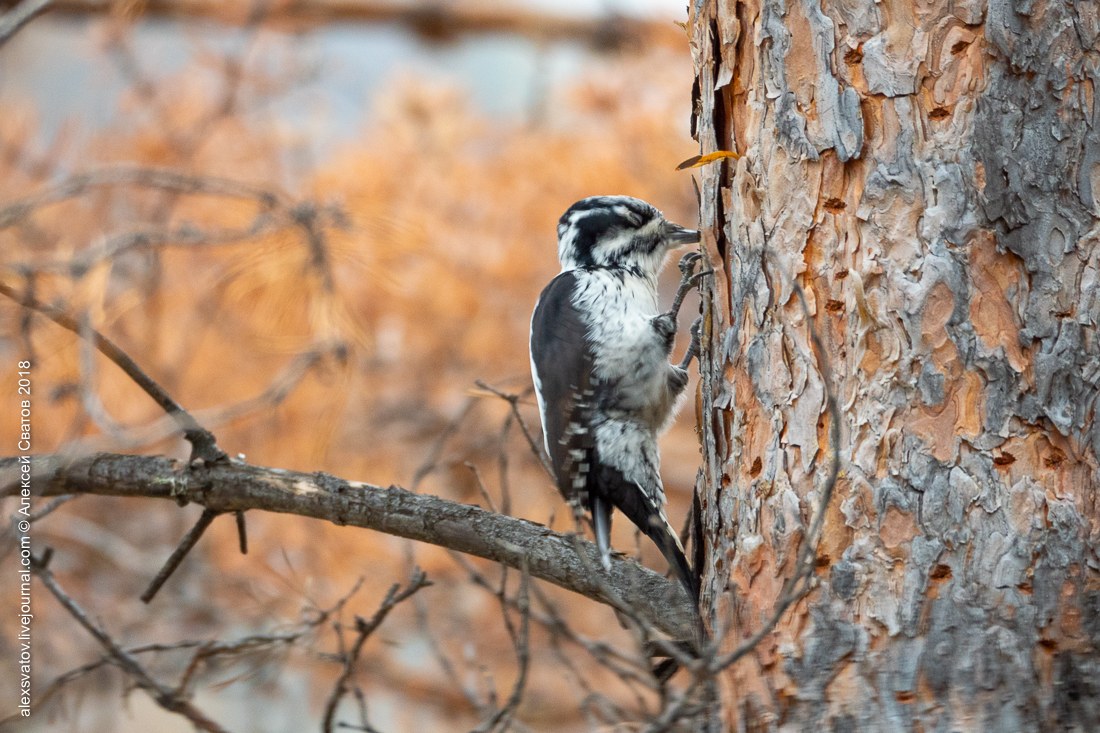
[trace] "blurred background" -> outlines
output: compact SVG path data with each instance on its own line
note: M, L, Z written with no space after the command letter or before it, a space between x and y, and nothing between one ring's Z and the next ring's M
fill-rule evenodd
M557 273L555 221L573 201L597 193L638 195L686 226L697 224L691 177L674 166L699 150L688 134L693 79L682 0L421 3L360 0L254 3L206 0L60 0L0 49L0 280L65 309L112 339L215 434L222 449L258 464L405 488L511 513L567 531L573 520L538 464L506 402L475 385L478 380L520 398L520 414L541 443L526 354L529 317L541 288ZM35 548L54 547L52 566L60 584L127 649L164 644L175 648L135 652L168 685L188 674L196 705L230 731L317 731L357 615L370 617L392 583L405 582L418 564L434 583L395 609L364 646L350 693L337 711L344 730L463 731L478 727L506 702L520 667L498 600L499 567L384 535L295 517L249 513L249 555L239 555L233 519L220 517L149 606L137 598L201 512L164 502L85 497L61 503L31 528ZM161 453L186 459L190 445L166 434L160 409L118 369L51 322L0 298L0 376L12 386L19 359L34 360L34 451ZM513 730L629 730L660 703L634 658L636 644L608 608L541 583L531 600L530 665ZM188 731L190 723L163 711L102 657L102 650L36 581L34 588L34 718L0 725L14 731ZM661 448L670 519L678 527L686 515L699 460L691 402ZM0 546L0 660L16 657L15 538L6 523ZM662 573L665 561L619 514L613 544ZM16 669L0 663L0 720L17 713ZM261 639L189 667L197 643L250 638ZM15 454L18 423L0 419L4 455ZM685 305L678 358L697 307ZM669 303L679 274L670 266L663 285ZM3 415L13 415L17 397L5 386ZM33 205L17 217L6 207L29 198ZM172 185L149 171L183 173Z

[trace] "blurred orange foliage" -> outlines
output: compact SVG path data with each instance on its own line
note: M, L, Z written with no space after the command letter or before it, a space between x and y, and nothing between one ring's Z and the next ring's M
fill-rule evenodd
M695 202L688 176L673 169L697 149L687 134L691 70L686 48L597 57L573 87L548 99L538 125L494 120L472 110L463 91L423 78L399 78L378 98L358 138L302 174L285 162L301 140L276 120L262 126L239 112L239 98L206 81L211 69L231 68L207 58L128 96L119 125L95 134L89 145L36 158L30 151L37 122L28 108L0 109L0 209L77 173L115 167L170 169L198 177L217 176L278 193L280 203L269 211L261 201L129 185L97 186L78 196L42 207L0 231L2 280L65 307L114 340L179 401L206 421L225 450L255 463L408 488L470 503L483 503L470 463L476 465L499 506L503 455L513 514L569 529L560 500L527 448L503 401L471 392L476 379L516 393L530 385L526 338L530 314L540 289L556 272L555 221L571 202L609 192L643 197L685 225L695 223ZM416 600L437 640L418 624L412 601L397 610L365 648L360 681L382 730L457 730L481 719L458 686L484 698L491 686L503 700L515 675L515 661L492 594L473 586L449 554L370 532L286 516L249 516L251 554L239 556L231 519L221 518L150 607L136 601L141 590L196 517L196 508L84 497L65 505L31 530L36 547L57 547L53 568L67 589L127 645L187 638L227 638L293 624L307 607L328 607L362 576L367 580L347 611L369 616L390 583L404 580L415 562L437 583ZM162 419L157 407L113 365L84 351L73 334L0 301L0 377L11 386L17 359L34 358L34 452L52 452L81 439L95 439L83 447L188 455L180 438L150 440L140 427ZM293 662L279 674L253 671L239 694L221 685L236 677L212 668L198 701L227 723L251 719L262 730L313 729L339 667L313 651L285 650ZM618 705L638 704L627 688L584 658L578 662L592 680L605 680L596 698L564 672L545 631L533 628L533 672L519 720L535 729L583 729ZM94 646L38 585L35 592L36 688L95 655ZM665 464L674 522L683 519L698 461L690 413L666 439ZM606 608L549 588L547 592L580 632L629 646ZM80 717L93 730L138 730L167 714L149 710L87 715L72 696L50 710ZM96 259L96 252L120 236L142 232L168 241ZM1 597L4 657L13 645L14 592ZM244 68L236 84L275 95L272 79ZM122 708L101 682L84 707ZM619 518L614 541L620 550L636 552L631 526ZM13 578L12 538L4 536L0 574ZM0 667L1 718L16 682ZM433 644L455 661L457 675L449 677L436 661ZM3 445L15 446L17 422L0 420ZM528 399L520 409L535 431L538 413ZM643 543L645 563L663 569L658 553ZM315 647L333 653L337 641L326 631ZM167 659L152 667L169 676L179 671ZM74 272L69 263L82 257L91 264ZM242 415L219 409L242 402Z

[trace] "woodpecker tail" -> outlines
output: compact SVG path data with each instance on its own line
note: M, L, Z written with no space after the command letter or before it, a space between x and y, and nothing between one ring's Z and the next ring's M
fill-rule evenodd
M593 495L591 505L594 533L604 569L610 572L610 533L612 512L614 508L612 504L605 499L597 495Z
M693 603L694 607L698 608L700 591L698 577L689 564L684 553L683 546L667 521L657 517L651 517L648 535L665 557L673 572L687 591Z

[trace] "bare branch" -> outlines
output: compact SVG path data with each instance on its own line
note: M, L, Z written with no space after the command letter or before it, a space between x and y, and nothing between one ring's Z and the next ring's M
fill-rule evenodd
M526 556L532 577L542 579L605 604L612 603L605 588L620 598L642 622L680 639L693 637L694 614L686 594L678 582L669 580L630 561L614 558L609 574L601 570L598 550L592 543L562 535L536 523L495 514L476 507L413 493L394 486L388 488L344 480L321 472L309 474L249 465L232 459L226 463L189 465L167 458L103 453L69 462L50 455L32 458L32 487L38 495L88 494L156 498L195 503L220 513L257 509L323 519L342 525L353 525L437 545L518 568ZM0 496L7 495L18 485L18 467L14 458L0 459Z
M529 589L545 610L545 614L529 609L530 618L542 626L556 639L565 639L585 649L596 662L621 678L625 683L636 682L649 689L656 689L648 665L641 658L634 658L605 642L588 638L574 630L535 583ZM451 556L468 574L471 581L497 597L502 596L485 575L462 554L451 552ZM518 600L509 597L504 600L512 607L518 608Z
M329 620L333 615L339 612L361 587L364 580L361 576L348 592L327 609L318 608L314 617L303 621L295 631L278 634L257 634L226 642L187 640L177 642L148 644L129 648L125 652L129 656L196 649L188 666L188 672L176 687L177 694L184 695L189 678L200 664L217 657L237 656L279 645L289 646ZM71 670L54 679L34 700L34 710L38 712L58 692L68 684L106 665L117 665L116 659L109 654L94 661ZM0 728L13 723L18 719L17 715L0 720Z
M23 0L19 5L0 16L0 48L20 30L35 17L45 11L52 4L53 0Z
M79 196L92 189L107 186L128 185L188 194L198 194L255 200L263 209L289 208L286 197L281 193L234 181L210 176L195 176L168 170L135 168L108 168L88 173L75 175L58 185L0 208L0 230L16 225L36 209Z
M509 394L501 391L488 385L479 379L476 383L478 387L510 403L512 412L516 420L519 424L531 450L552 482L557 483L548 458L538 444L518 410L518 404L523 395Z
M464 462L465 466L470 469L478 486L479 492L486 502L489 510L495 513L500 513L494 501L485 486L479 470L476 465L470 462Z
M357 637L351 648L344 655L344 667L326 704L322 727L323 733L333 733L335 717L340 700L348 692L348 682L352 675L365 641L381 624L392 609L398 604L410 597L423 588L432 584L419 568L415 568L405 590L400 590L400 584L395 584L390 588L379 607L369 621L357 616L356 623Z
M499 597L502 613L515 647L519 672L508 701L472 733L487 733L498 730L505 731L514 717L522 698L528 675L530 658L529 643L529 629L530 613L528 589L530 577L524 562L519 590L516 600L516 606L520 616L520 629L516 634L508 617L508 605L503 579Z
M140 597L143 603L150 603L164 583L178 567L201 537L204 532L218 515L216 511L209 509L205 509L197 522L183 539Z
M157 704L169 711L185 717L198 729L212 733L225 733L225 729L207 717L187 700L177 695L175 691L154 680L131 655L124 650L101 628L92 620L76 602L63 591L47 566L50 554L48 549L42 559L33 559L32 571L76 621L88 631L106 650L115 663L134 679L136 685L147 692Z
M82 337L87 337L93 342L97 349L120 368L167 412L177 423L192 446L192 459L201 458L209 462L223 461L227 456L217 445L213 435L205 429L157 383L150 377L120 348L96 330L83 327L80 322L60 309L40 301L29 293L20 293L14 288L0 281L0 292L23 306L41 313L60 326Z

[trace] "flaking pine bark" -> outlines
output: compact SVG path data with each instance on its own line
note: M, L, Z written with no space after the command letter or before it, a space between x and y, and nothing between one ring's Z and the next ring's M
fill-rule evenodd
M826 519L813 590L752 653L722 674L720 730L971 731L1100 730L1100 586L1097 507L1100 284L1100 7L1096 2L721 0L693 5L688 30L698 77L693 123L703 153L731 149L742 158L711 163L702 170L703 246L717 274L704 299L707 318L698 409L705 457L700 486L704 543L703 605L716 629L728 623L727 651L761 627L788 576L824 478L828 435L821 366L793 285L800 282L825 349L841 411L841 477Z

